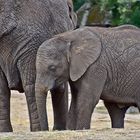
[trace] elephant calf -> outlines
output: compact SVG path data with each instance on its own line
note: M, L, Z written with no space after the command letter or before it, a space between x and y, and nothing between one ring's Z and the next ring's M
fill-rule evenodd
M94 27L87 27L79 29L58 35L51 39L43 43L39 48L37 53L36 66L37 70L36 89L41 87L42 91L49 90L69 80L72 94L72 99L69 112L67 124L67 129L77 130L78 129L89 129L90 127L91 116L94 109L100 98L104 101L110 115L112 122L112 127L123 127L124 121L125 113L128 107L132 105L137 106L140 110L140 42L140 31L137 27L129 25L124 25L122 26L108 29L104 28ZM38 92L35 96L40 97L44 95Z

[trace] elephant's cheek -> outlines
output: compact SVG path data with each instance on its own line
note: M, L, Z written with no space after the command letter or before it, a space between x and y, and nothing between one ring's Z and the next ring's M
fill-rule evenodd
M51 76L45 76L48 78L44 79L44 83L42 85L44 86L45 92L46 92L54 88L55 86L55 79Z
M36 84L35 87L35 92L37 93L44 94L45 92L45 87L44 86L40 84Z

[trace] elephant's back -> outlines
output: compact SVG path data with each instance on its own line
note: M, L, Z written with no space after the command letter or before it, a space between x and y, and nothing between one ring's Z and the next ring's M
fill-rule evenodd
M100 29L99 33L98 33L100 37L104 48L110 48L111 50L115 50L116 53L121 53L126 50L130 48L130 47L134 47L136 43L137 44L140 44L140 32L139 28L131 26L128 28L124 26L122 27L118 27L106 29L105 28L102 32ZM140 46L138 45L137 45L135 46Z
M18 24L20 27L21 28L26 25L27 31L33 34L34 32L39 34L41 32L46 32L48 33L48 37L50 37L53 35L58 33L59 32L58 29L63 31L67 30L72 29L72 24L69 17L67 2L66 0L35 0L27 1L27 0L19 3L19 6L16 7L16 13L15 13L18 20Z

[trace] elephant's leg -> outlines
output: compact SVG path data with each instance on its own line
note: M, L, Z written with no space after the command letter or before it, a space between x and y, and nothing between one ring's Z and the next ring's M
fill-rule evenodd
M121 108L118 107L117 104L114 103L104 102L105 106L107 109L111 119L112 127L113 128L124 128L124 122L125 114L126 112L129 107L125 107Z
M55 89L51 90L53 108L54 116L54 125L53 130L65 130L66 128L66 122L68 110L68 89L67 84L63 84L65 85L62 85L59 87Z
M0 71L0 132L9 132L13 131L11 124L10 117L10 91L8 87L6 79L2 71Z
M72 99L70 109L68 115L67 125L67 129L74 130L90 129L90 127L91 117L94 109L99 100L100 96L100 94L99 93L96 97L96 94L93 94L93 90L89 89L87 89L83 84L81 88L80 86L78 90L76 90L73 88L71 88L72 95Z
M80 93L80 95L77 99L76 110L76 115L77 113L76 117L77 121L76 119L76 130L86 129L90 129L90 127L91 117L94 109L99 100L99 98L91 96L91 95L86 93L85 91L84 93Z
M74 83L75 82L70 82L70 84L73 94L72 98L73 104L71 102L71 107L72 111L70 109L69 114L70 115L68 118L69 120L69 117L72 121L73 119L71 119L71 115L72 117L74 116L75 125L77 126L75 128L76 130L81 129L89 129L90 127L91 118L93 111L101 96L104 86L106 79L107 73L106 75L106 70L101 70L96 68L96 65L92 65L94 66L89 68L89 69L82 78L78 81ZM69 129L69 127L72 122L69 122L68 127ZM72 112L72 115L70 113Z
M35 86L33 85L26 85L24 89L25 90L25 94L28 108L30 123L30 130L33 131L37 131L41 130L39 119L38 112L37 113L37 108L35 96Z
M66 127L67 129L74 130L76 129L76 119L77 115L76 117L77 112L76 111L76 106L77 96L75 93L74 95L71 89L72 96L71 103L69 111L68 116Z
M28 108L30 123L30 130L33 131L39 131L41 130L40 125L39 118L38 114L36 101L35 96L35 75L36 77L35 70L35 57L33 52L32 54L29 54L31 55L27 57L27 55L22 61L22 59L18 61L17 65L20 73L20 78L21 76L22 83L26 98Z

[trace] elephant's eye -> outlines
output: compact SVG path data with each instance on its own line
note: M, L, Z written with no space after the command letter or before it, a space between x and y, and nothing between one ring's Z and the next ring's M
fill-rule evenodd
M56 66L52 65L51 64L48 68L49 70L55 72L56 70Z

